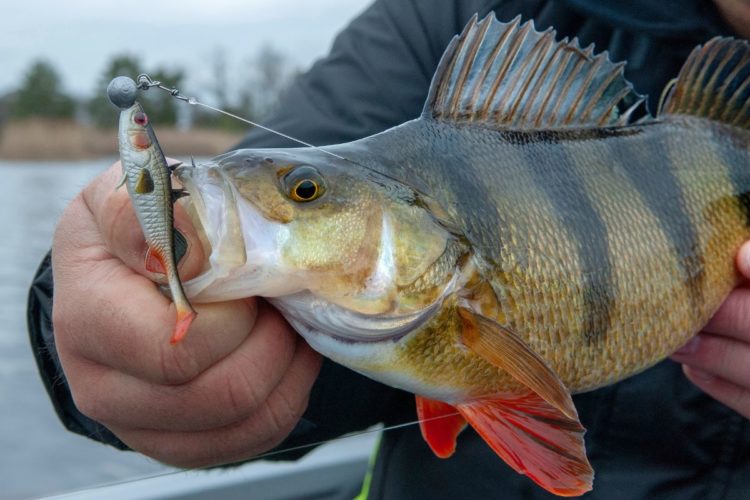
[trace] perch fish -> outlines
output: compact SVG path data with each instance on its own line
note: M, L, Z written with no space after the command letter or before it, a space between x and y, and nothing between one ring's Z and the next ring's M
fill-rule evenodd
M536 32L531 22L500 23L491 15L479 22L475 17L449 45L436 71L421 117L359 141L319 148L237 150L195 168L180 166L175 173L191 195L185 203L210 255L201 275L185 283L186 294L196 301L218 301L250 296L266 296L315 350L376 380L415 393L423 437L440 458L453 454L458 435L468 423L507 464L556 495L577 496L592 488L593 472L585 453L584 432L570 394L598 388L636 374L664 359L700 330L739 281L733 257L750 235L750 45L745 41L718 38L694 49L655 117L631 118L640 98L623 76L623 65L569 40L556 41L554 31Z

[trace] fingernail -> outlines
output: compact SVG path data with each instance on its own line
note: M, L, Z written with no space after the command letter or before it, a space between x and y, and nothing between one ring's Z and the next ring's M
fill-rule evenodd
M697 335L691 339L684 345L673 354L678 355L688 355L692 354L696 352L699 346L700 340L700 336Z
M693 380L700 382L707 383L714 379L714 376L704 371L691 367L692 366L683 365L683 369L686 375Z

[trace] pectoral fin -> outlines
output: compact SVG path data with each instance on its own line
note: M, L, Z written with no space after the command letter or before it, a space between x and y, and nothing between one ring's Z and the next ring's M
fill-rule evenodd
M457 435L466 427L466 421L456 408L444 402L433 400L416 395L416 405L422 436L438 458L448 458L455 452Z
M583 436L585 432L577 418L573 419L567 417L536 394L531 392L526 395L511 399L481 399L459 404L455 407L497 454L517 472L525 475L550 492L563 496L579 496L591 489L594 474L586 456Z
M539 355L532 350L513 332L494 321L465 308L460 307L458 311L463 323L462 340L467 347L491 364L506 371L517 380L536 393L545 401L569 418L577 420L578 416L569 391L556 374Z

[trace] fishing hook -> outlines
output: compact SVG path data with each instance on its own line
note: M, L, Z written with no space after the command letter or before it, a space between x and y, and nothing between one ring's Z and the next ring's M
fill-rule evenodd
M137 78L137 86L139 89L144 91L154 87L164 90L177 99L182 100L191 104L197 104L197 100L194 98L182 95L179 90L175 87L170 88L165 86L159 80L153 80L147 73L140 73Z

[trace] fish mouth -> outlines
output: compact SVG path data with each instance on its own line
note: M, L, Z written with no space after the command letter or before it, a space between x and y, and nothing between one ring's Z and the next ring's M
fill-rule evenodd
M182 284L186 295L192 298L208 300L222 300L211 297L206 293L210 286L226 278L235 269L244 265L247 259L245 244L237 211L236 194L219 167L212 163L198 167L190 166L179 166L174 172L189 196L181 200L198 234L205 253L208 257L201 275Z
M186 208L200 237L208 258L200 275L184 283L183 288L188 297L199 302L213 302L240 299L253 296L276 297L299 291L303 285L301 279L284 266L280 245L289 238L288 229L281 224L270 221L248 200L239 194L221 163L212 162L195 167L183 166L176 169L175 174L190 196L186 197Z

